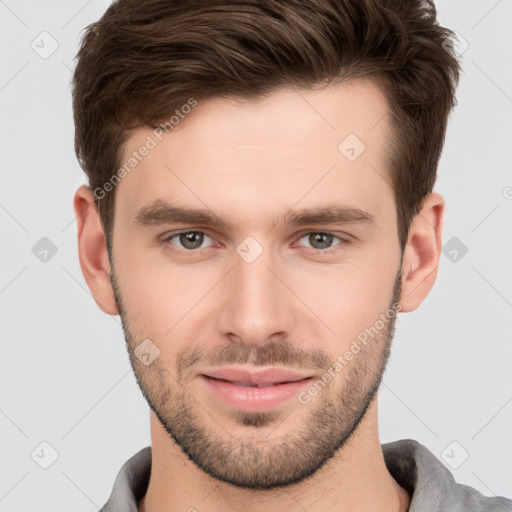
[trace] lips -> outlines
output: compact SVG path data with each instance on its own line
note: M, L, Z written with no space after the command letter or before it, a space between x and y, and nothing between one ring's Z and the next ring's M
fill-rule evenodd
M294 397L313 381L315 377L308 374L274 368L256 372L251 372L238 368L229 368L212 370L197 375L199 384L217 401L230 408L242 411L258 411L262 412L273 410L280 406L287 404L291 406Z
M250 384L241 382L233 381L232 382L233 384L241 386L250 387L256 387L260 388L267 387L284 383L284 382L273 383L259 384Z
M240 368L229 367L231 368L225 368L209 370L202 373L206 377L227 381L240 386L251 387L268 387L279 384L291 382L295 382L310 378L311 374L276 368L269 368L264 370L254 371L250 371Z

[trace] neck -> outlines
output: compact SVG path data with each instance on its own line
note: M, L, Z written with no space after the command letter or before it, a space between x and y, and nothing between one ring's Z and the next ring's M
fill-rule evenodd
M247 512L265 512L282 509L292 512L302 512L306 509L328 512L367 512L405 512L409 509L410 497L406 490L399 486L387 469L383 456L378 434L377 419L377 400L373 400L360 424L347 443L316 473L307 479L294 485L269 491L258 491L242 489L210 477L189 460L164 429L155 415L151 414L152 469L147 493L139 503L139 512L156 512L162 510L170 512L180 512L184 510L207 512L232 509Z

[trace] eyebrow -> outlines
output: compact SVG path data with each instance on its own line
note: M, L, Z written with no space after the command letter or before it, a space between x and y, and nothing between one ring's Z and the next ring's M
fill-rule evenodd
M192 209L179 207L158 199L140 208L134 215L133 222L137 225L143 227L155 226L176 223L182 223L221 228L232 232L232 227L227 218L208 209ZM358 223L372 225L376 224L375 217L369 212L359 208L334 204L325 206L298 210L290 210L286 212L280 221L291 226L298 227L313 224L337 224Z

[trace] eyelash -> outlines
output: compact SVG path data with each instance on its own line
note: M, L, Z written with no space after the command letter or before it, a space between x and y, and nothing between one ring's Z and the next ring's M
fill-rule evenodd
M171 242L172 238L178 237L183 234L196 233L202 234L213 239L213 238L203 231L195 230L186 230L170 234L158 242L169 250L180 253L181 252L192 254L201 254L203 250L208 248L190 249L177 249L171 246L175 246ZM331 235L335 238L339 239L341 242L332 247L324 249L316 249L308 246L307 249L311 249L315 254L328 255L333 253L339 250L339 246L347 244L351 242L346 238L344 238L331 232L325 231L310 231L302 234L297 240L299 241L306 236L313 234Z

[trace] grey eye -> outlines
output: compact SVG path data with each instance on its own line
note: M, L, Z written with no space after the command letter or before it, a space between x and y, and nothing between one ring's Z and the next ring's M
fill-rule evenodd
M186 232L175 235L175 237L179 237L179 241L182 246L186 249L192 250L198 248L204 243L205 234L201 232Z
M330 248L335 237L334 235L326 233L310 233L301 238L306 237L312 248L322 250L320 249L325 249Z

